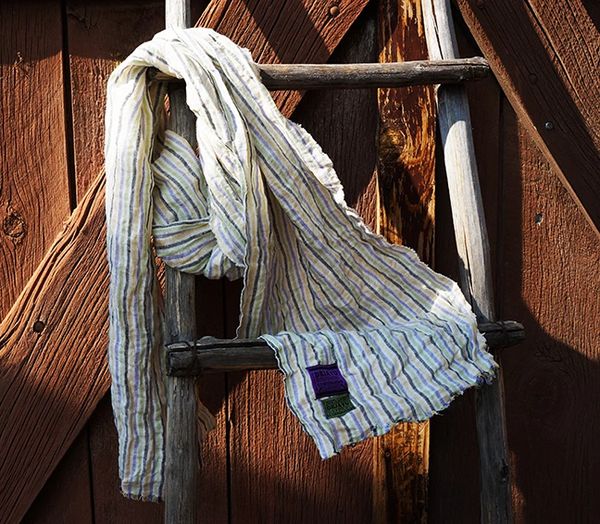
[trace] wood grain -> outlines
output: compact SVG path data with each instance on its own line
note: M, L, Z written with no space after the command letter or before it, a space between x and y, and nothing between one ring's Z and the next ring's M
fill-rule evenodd
M550 2L531 0L523 2L505 2L501 0L486 0L484 4L475 0L458 0L459 8L484 55L488 59L497 78L511 104L544 155L596 230L600 232L600 180L597 175L600 162L600 94L600 64L597 57L600 51L600 29L583 0Z
M435 129L436 123L435 92L432 87L414 87L402 89L378 89L379 115L377 181L379 209L378 232L391 242L403 244L413 248L424 262L431 265L433 260L435 193ZM374 445L374 480L373 521L379 523L404 521L409 522L424 522L426 518L427 491L429 462L429 423L400 423L388 435L376 439ZM420 0L400 2L393 0L380 0L378 12L378 38L379 63L428 59Z
M445 165L459 262L460 286L478 319L495 320L495 310L490 249L473 141L468 99L464 86L440 86L437 96L440 137L443 145ZM494 382L485 384L476 390L476 416L480 462L480 498L481 522L498 524L512 522L512 506L510 492L510 473L505 421L502 367L498 368ZM430 56L435 59L457 57L459 52L449 0L424 0L423 6L427 44Z
M89 417L98 401L108 388L109 377L105 361L107 322L107 266L104 254L104 230L103 179L99 178L83 200L36 270L0 326L0 448L5 451L0 467L0 503L3 522L19 520ZM71 350L81 343L79 352Z
M274 369L278 368L276 355L266 342L260 339L221 339L213 337L203 337L190 342L181 336L181 340L167 344L167 373L171 376L197 376L201 374L228 371L244 371ZM510 347L521 342L525 337L523 325L513 321L501 321L503 322L486 323L478 324L479 331L485 336L488 347L494 349Z
M449 408L440 416L433 417L431 421L430 464L428 518L431 523L457 524L480 522L479 483L479 457L475 419L475 389L471 389L453 401ZM497 265L502 261L502 254L497 241L502 235L502 217L498 208L504 197L502 190L502 151L505 146L501 126L502 93L494 76L472 85L466 85L471 116L475 153L477 161L489 238L495 289L501 290L505 284L498 277ZM435 266L437 270L459 281L458 261L442 151L437 163L436 204ZM481 54L461 20L456 18L457 37L461 56L475 56ZM510 310L505 310L506 314L517 315ZM506 154L518 154L512 150Z
M67 48L69 55L72 115L71 123L75 163L76 195L80 200L103 166L104 132L104 117L107 79L114 67L132 51L141 42L149 39L164 26L164 5L133 0L125 4L113 0L103 3L87 0L69 0L66 5L67 21ZM90 478L92 483L94 516L96 523L107 522L125 522L134 518L142 518L149 523L162 521L162 507L155 504L134 502L121 496L117 468L117 438L110 403L110 395L106 395L85 428L89 434ZM53 484L51 479L46 485L44 492L56 493L61 491L61 486Z
M89 434L90 478L92 484L94 524L117 524L135 522L142 522L146 524L161 524L163 520L162 515L163 505L159 504L128 499L120 493L120 481L118 475L118 464L117 460L118 448L117 436L109 394L101 399L90 418L85 429ZM61 486L53 486L56 491L60 491ZM71 448L66 456L71 456ZM51 484L49 480L44 490Z
M85 428L75 440L68 452L54 472L21 522L25 524L67 524L75 522L79 524L94 524L93 499L93 493L89 473L89 434Z
M503 361L505 372L508 433L515 474L513 496L517 522L594 522L600 510L600 502L595 495L595 480L600 474L600 454L598 450L600 405L596 400L600 397L600 371L598 366L600 335L597 322L588 325L586 318L599 319L600 251L596 234L568 193L522 123L506 101L503 110L503 132L508 141L503 158L505 172L504 191L501 277L504 283L500 304L502 312L510 311L524 321L529 337L518 353L506 352Z
M0 327L0 444L7 452L0 466L0 504L5 510L1 518L20 519L99 401L108 389L109 381L105 357L107 322L107 269L105 264L103 217L103 180L101 176L92 183L82 181L81 186L89 185L89 191L80 200L80 205L41 262ZM31 327L38 318L43 320L42 333L34 332ZM86 347L78 354L71 353L77 339ZM33 19L41 13L48 17L48 10L37 10ZM50 221L54 212L52 207L46 218ZM69 192L65 189L60 194L65 197ZM46 28L53 24L41 24Z
M230 374L231 519L232 523L260 522L264 524L286 522L291 524L321 522L365 523L371 521L372 505L372 440L343 451L340 455L326 461L320 460L315 446L286 405L283 392L283 376L274 370L259 373ZM315 138L331 158L344 184L347 200L352 204L372 196L370 186L376 162L376 93L372 90L318 91L308 93L294 116ZM332 58L333 62L375 61L375 10L369 9L356 23ZM231 320L237 318L238 298L234 295L228 299Z
M477 159L484 164L482 181L488 221L496 224L498 233L494 243L497 265L498 314L520 319L526 326L529 338L518 349L502 354L506 394L507 426L513 472L514 522L579 522L594 521L599 510L590 479L599 475L597 407L588 400L598 397L598 330L584 325L584 318L598 318L598 246L595 232L560 181L524 125L492 80L486 80L470 93ZM468 396L454 402L445 416L434 419L432 429L431 523L448 523L478 522L478 510L473 503L477 494L477 483L473 411ZM446 237L438 236L438 255L444 248ZM491 135L499 135L500 140L494 145ZM438 220L438 229L446 224L444 220ZM468 45L466 52L478 52ZM439 258L440 262L448 262L447 257Z
M72 134L76 180L76 200L81 199L104 165L104 118L106 98L106 85L109 76L116 66L142 42L148 40L157 32L164 28L164 5L158 2L149 2L141 0L131 0L125 3L118 0L99 2L92 0L68 0L66 4L67 24L67 50L69 55L72 119L69 123Z
M199 457L198 450L198 443L203 441L206 433L214 428L215 420L205 407L201 400L196 398L196 387L195 380L190 378L168 377L166 381L167 411L165 457L165 480L164 495L166 524L194 524L198 518ZM166 266L165 313L166 342L182 339L193 339L196 335L196 324L195 277ZM197 148L196 133L196 118L186 104L185 86L170 85L169 90L170 127L191 144L192 148ZM165 4L165 24L167 28L185 29L191 26L190 0L167 0ZM200 414L202 431L198 431L196 413Z
M198 26L210 26L230 38L239 45L250 50L256 63L325 63L345 34L367 4L368 0L337 0L331 3L320 0L295 0L278 3L275 10L270 0L211 0L198 22ZM274 99L283 114L289 117L303 96L299 91L283 91L272 94Z
M41 10L39 2L25 1L9 1L0 3L0 144L0 279L2 291L0 295L0 318L4 317L43 257L70 212L69 189L65 140L61 18L60 1L49 1Z
M396 87L460 83L470 80L476 80L486 77L489 73L487 62L481 56L472 58L436 61L422 60L414 60L390 63L319 64L255 64L259 70L261 82L270 90L303 89L359 89L373 87ZM152 80L169 82L173 84L183 84L183 80L172 77L157 70L147 73Z

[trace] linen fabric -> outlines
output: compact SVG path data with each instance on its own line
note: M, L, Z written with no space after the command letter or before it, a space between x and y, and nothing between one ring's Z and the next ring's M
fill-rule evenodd
M106 114L106 202L110 295L109 361L112 378L112 403L119 440L119 471L125 496L156 501L162 496L164 473L165 411L161 317L152 246L165 263L179 270L214 278L244 278L237 334L240 338L262 337L275 352L284 380L287 404L315 442L323 459L338 453L343 446L386 433L396 422L424 420L447 407L454 397L470 387L493 379L496 365L478 331L475 317L455 282L429 269L410 248L390 244L369 230L355 211L346 205L342 187L328 157L305 129L281 115L263 84L249 51L210 29L165 30L135 50L110 76ZM146 79L149 66L186 81L187 103L197 118L198 153L180 135L165 129L165 85ZM340 396L321 398L337 386Z

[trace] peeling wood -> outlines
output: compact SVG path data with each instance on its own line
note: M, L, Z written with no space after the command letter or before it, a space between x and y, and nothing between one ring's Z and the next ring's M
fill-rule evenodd
M415 86L402 89L378 89L379 118L377 180L379 210L378 231L390 241L412 247L423 261L431 265L433 260L435 193L435 131L436 121L434 87ZM426 522L427 486L429 463L429 423L400 423L388 435L375 439L373 460L374 480L373 521L379 523L403 521L410 522ZM378 14L379 62L395 62L428 59L420 0L400 2L393 0L380 0Z

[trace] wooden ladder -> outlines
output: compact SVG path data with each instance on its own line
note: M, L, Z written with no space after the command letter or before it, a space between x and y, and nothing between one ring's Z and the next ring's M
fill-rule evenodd
M269 89L287 89L373 87L387 87L423 84L441 84L437 94L438 116L445 161L460 268L460 287L478 316L480 329L492 349L511 346L524 338L523 326L514 321L496 322L494 312L489 245L476 166L467 96L461 81L484 77L490 71L484 58L459 59L449 0L423 0L422 4L430 61L410 62L394 64L310 65L260 65L262 80ZM277 367L273 351L261 340L221 340L205 337L195 341L195 309L194 276L166 267L167 395L167 432L165 497L165 521L169 524L197 523L198 439L195 389L196 377L207 372L271 369ZM477 422L481 476L481 521L485 523L507 523L513 521L503 402L502 376L500 371L495 382L477 389ZM185 102L185 93L182 84L156 73L155 80L172 81L169 89L173 130L195 144L194 119ZM191 27L189 0L166 0L166 27Z

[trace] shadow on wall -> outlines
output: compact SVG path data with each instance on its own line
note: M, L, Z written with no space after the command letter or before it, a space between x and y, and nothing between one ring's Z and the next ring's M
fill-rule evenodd
M527 340L521 345L506 350L501 357L504 373L507 425L513 481L513 500L517 522L592 522L600 509L600 503L595 496L595 480L600 472L600 455L598 451L600 403L600 368L598 364L599 333L594 324L600 312L597 296L600 289L597 270L600 260L596 235L516 117L509 103L492 79L469 86L476 150L494 262L497 314L499 318L518 320L526 326ZM430 495L430 522L456 523L479 522L478 450L475 425L474 396L471 392L455 401L445 414L434 418L432 424ZM458 274L445 176L438 177L437 246L438 269L457 278ZM476 45L457 15L462 56L478 54Z
M523 131L495 83L471 99L479 165L494 250L498 317L523 321L529 335L526 343L506 351L502 358L505 375L507 420L515 487L515 504L521 522L567 522L593 520L600 510L595 488L600 471L600 453L596 450L600 434L600 374L596 356L600 342L592 321L598 316L597 293L598 250L593 233ZM371 500L364 466L370 453L369 445L360 445L324 466L332 485L322 487L318 479L305 478L305 483L295 482L303 474L295 471L293 484L268 463L255 470L236 462L234 497L247 488L253 495L253 512L267 521L285 510L280 501L299 510L292 522L308 522L311 515L325 522L339 522L339 512L348 502L339 496L338 485L346 485L344 493ZM479 522L478 460L472 393L457 399L445 413L432 420L430 522ZM297 114L307 115L302 122L332 158L344 183L349 203L355 204L371 180L375 158L374 143L361 143L368 134L375 140L376 116L373 91L319 92L308 95ZM112 492L119 498L116 474L116 439L109 404L106 398L89 427L102 428L91 458L105 469L95 480L99 517L116 505L112 496L102 501L102 493ZM215 433L216 445L205 447L205 461L219 469L219 491L204 494L207 511L219 512L230 493L223 485L223 470L231 476L231 456L227 454L225 440L233 422L222 420L221 433ZM451 220L447 207L447 194L440 180L438 196L440 203L437 222L438 270L455 275ZM223 415L228 393L243 387L244 375L216 376L203 384L212 411ZM161 522L161 506L121 500L119 515L123 522L129 510L132 519L147 511L149 521ZM210 315L226 316L232 324L235 292L228 288L229 302L210 302ZM318 465L311 441L280 453L306 453ZM223 284L210 282L211 290L199 300L222 294ZM70 2L73 17L85 12L85 2ZM290 424L289 434L300 433L293 417L276 423ZM236 498L229 498L237 519L243 520L244 506L235 508ZM373 36L350 33L346 41L360 42ZM598 25L596 3L585 1L590 14ZM249 485L274 487L262 499L259 489L251 490ZM231 334L231 325L218 325L222 334ZM285 47L285 42L273 42L275 54ZM95 56L92 47L82 50L82 56ZM253 423L267 426L271 421L256 419ZM246 405L245 410L261 409L261 405ZM364 48L362 60L373 59ZM281 513L276 516L289 521L291 516ZM281 401L281 395L267 401ZM268 35L268 26L259 27ZM363 17L356 25L366 25Z

